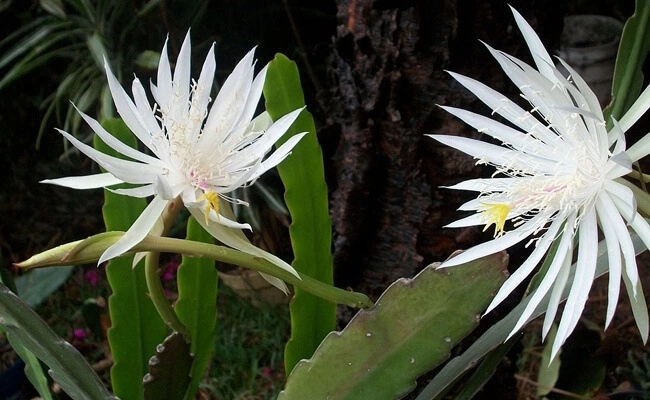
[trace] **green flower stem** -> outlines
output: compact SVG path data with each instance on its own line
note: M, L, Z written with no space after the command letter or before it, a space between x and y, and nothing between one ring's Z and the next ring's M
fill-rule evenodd
M161 317L165 322L169 326L175 331L181 333L184 337L189 337L189 333L186 327L180 320L165 295L159 273L159 252L151 251L145 255L145 278L150 297L156 309ZM162 215L162 220L163 226L161 236L168 231L181 208L182 203L179 197L169 202Z
M178 332L184 336L189 337L187 329L178 317L165 296L163 288L158 271L159 269L159 252L148 252L145 258L145 277L150 297L156 309L161 317L174 331Z
M331 302L359 308L369 308L373 306L372 301L364 294L345 290L329 285L299 273L298 276L278 267L264 259L229 248L217 245L165 237L147 236L129 252L129 253L148 251L180 253L187 256L202 257L251 269L274 276L290 284ZM69 243L36 255L23 262L16 264L19 268L28 269L47 266L74 265L96 262L104 250L116 242L121 236L114 232L108 232L91 237L85 240ZM65 263L60 260L67 254L68 258ZM76 249L76 254L70 255L70 249ZM82 246L87 240L91 244L87 246Z

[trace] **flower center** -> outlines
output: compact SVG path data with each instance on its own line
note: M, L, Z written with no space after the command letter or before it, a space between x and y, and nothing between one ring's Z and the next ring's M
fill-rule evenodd
M509 205L501 203L482 203L482 218L485 225L483 231L485 231L492 225L496 226L495 227L494 237L501 236L504 232L504 225L511 208Z
M219 209L219 196L216 192L209 190L197 199L197 202L205 200L207 202L206 207L204 212L205 214L205 220L207 226L209 223L209 215L211 210L214 210L218 215Z

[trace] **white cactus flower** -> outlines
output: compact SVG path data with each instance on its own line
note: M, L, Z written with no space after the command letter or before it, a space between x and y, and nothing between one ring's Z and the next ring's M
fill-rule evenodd
M295 274L293 268L278 258L250 244L240 230L251 226L233 221L227 201L238 202L226 195L235 189L252 183L262 174L282 161L305 134L294 135L266 158L273 145L289 128L303 109L298 109L273 122L265 112L253 119L261 95L267 67L254 76L254 48L241 60L224 83L210 107L210 92L214 81L215 67L214 46L208 53L197 81L190 81L190 62L191 48L189 31L181 48L172 78L166 43L162 50L157 76L157 85L150 85L155 102L151 105L140 81L135 77L132 86L132 98L125 92L106 63L106 72L110 89L117 111L128 127L153 155L146 154L124 144L105 131L97 121L80 112L81 116L106 144L131 160L119 159L102 153L83 143L68 133L60 130L61 134L83 153L91 158L108 172L94 175L46 180L42 182L79 189L106 188L125 182L139 186L127 189L113 189L115 193L136 197L154 197L150 203L124 236L104 253L99 262L119 256L129 250L150 232L169 201L180 196L184 204L203 226L220 241L231 247L260 256ZM275 285L284 286L273 277Z
M637 210L634 194L619 178L632 171L630 158L627 154L624 133L618 124L608 133L598 99L581 77L560 59L572 76L567 79L559 72L534 31L517 11L513 10L515 20L528 45L537 69L509 55L485 45L533 109L526 111L501 94L470 78L452 73L453 77L510 124L505 124L484 116L453 107L441 107L476 129L502 142L500 146L457 136L429 135L436 140L477 158L477 164L489 164L497 169L492 178L467 180L449 188L479 192L478 197L461 206L459 210L474 211L472 215L451 223L448 227L464 227L478 225L495 226L495 239L478 245L443 263L440 267L452 267L506 249L529 238L528 244L534 244L534 248L525 262L507 279L485 312L491 311L531 274L547 254L551 256L550 266L510 335L520 330L543 299L550 296L543 327L543 337L547 335L558 310L561 295L568 283L570 289L552 349L553 358L575 327L584 308L595 274L600 230L606 243L609 266L609 283L606 327L612 320L618 299L622 277L629 295L638 326L644 341L648 338L648 313L638 275L634 249L628 226L640 236L646 246L650 246L650 226ZM572 282L567 282L571 267L575 261L575 274ZM558 245L554 253L549 251L553 242ZM577 257L572 257L577 246Z

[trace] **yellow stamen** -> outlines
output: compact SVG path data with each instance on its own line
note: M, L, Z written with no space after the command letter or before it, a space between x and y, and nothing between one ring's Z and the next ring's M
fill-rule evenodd
M483 218L485 225L484 231L486 231L491 225L495 224L495 230L494 237L501 236L504 232L504 225L510 210L510 206L506 204L495 203L489 204L483 203Z
M212 191L207 191L201 196L196 200L199 201L206 200L207 204L205 210L205 220L207 226L209 222L209 215L211 210L214 210L218 215L219 211L219 198L218 194Z

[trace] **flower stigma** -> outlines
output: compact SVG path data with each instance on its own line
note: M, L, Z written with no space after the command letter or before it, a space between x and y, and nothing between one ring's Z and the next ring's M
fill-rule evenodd
M504 232L504 226L511 208L509 205L501 203L482 203L483 222L485 223L484 232L492 225L496 226L495 227L494 237L501 236Z
M218 215L219 211L219 196L215 191L209 190L196 200L199 201L205 200L207 203L205 210L205 221L207 226L209 223L209 215L211 210L214 210Z

